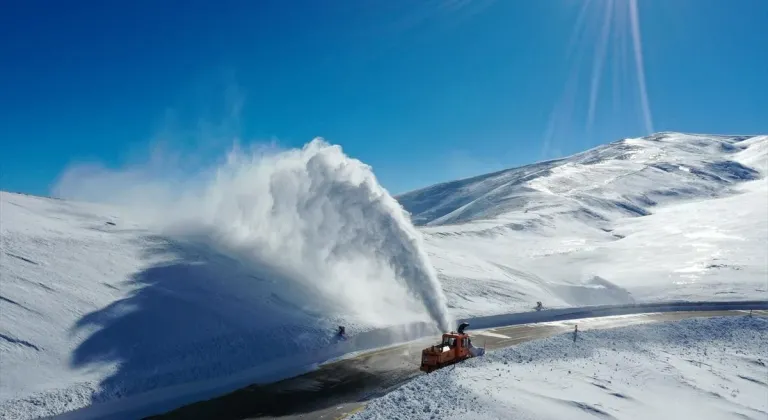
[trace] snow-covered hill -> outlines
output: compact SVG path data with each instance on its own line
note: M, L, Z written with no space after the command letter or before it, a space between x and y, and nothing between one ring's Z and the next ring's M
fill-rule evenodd
M452 312L462 316L524 310L540 300L549 306L604 304L675 299L699 299L768 298L768 163L768 136L716 136L661 133L650 137L617 141L570 157L429 187L396 197L422 227L427 249L444 285Z
M344 352L400 340L456 318L528 310L539 300L549 307L675 299L768 299L768 226L768 137L693 136L665 133L647 138L623 140L568 158L427 188L398 197L421 227L415 229L397 203L377 183L369 168L323 142L275 155L231 159L200 187L166 186L129 174L102 173L68 180L69 191L85 191L112 204L93 204L0 192L0 374L0 418L31 418L118 400L134 408L151 398L177 405L255 381L284 377ZM338 343L332 335L338 324L345 324L353 339ZM114 180L131 180L130 188L115 188ZM416 325L416 331L394 328L402 324Z

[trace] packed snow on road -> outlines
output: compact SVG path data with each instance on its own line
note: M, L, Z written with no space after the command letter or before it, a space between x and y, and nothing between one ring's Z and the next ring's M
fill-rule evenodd
M35 418L94 406L113 417L127 407L150 415L260 381L271 381L304 372L331 358L444 330L456 319L533 310L538 300L547 308L676 300L768 300L768 182L768 137L662 134L613 142L573 156L438 185L394 197L379 185L370 167L345 155L340 148L317 139L301 149L256 155L232 153L226 163L192 179L158 179L142 166L113 170L77 166L64 173L55 190L62 200L0 192L2 251L0 255L0 418ZM350 340L339 342L334 334L343 325Z
M413 380L394 391L369 403L364 410L353 415L350 420L404 419L431 419L457 416L476 419L596 419L643 419L648 418L691 419L765 419L768 411L768 318L743 316L739 317L704 318L603 330L582 331L576 334L568 333L491 352L485 355Z

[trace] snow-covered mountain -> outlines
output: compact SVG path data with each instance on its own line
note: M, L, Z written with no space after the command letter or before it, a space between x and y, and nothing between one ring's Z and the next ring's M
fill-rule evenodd
M428 252L439 273L453 313L465 315L527 309L539 300L549 307L677 299L768 298L768 166L768 136L724 136L659 133L650 137L620 140L565 158L432 186L397 197L424 233Z
M540 300L548 307L676 299L768 299L768 136L746 137L663 133L645 138L621 140L571 157L426 188L397 197L419 227L415 229L365 165L343 156L340 149L320 143L266 158L230 162L204 189L173 196L173 203L157 203L159 196L136 203L143 193L158 192L158 185L134 185L123 206L51 199L0 192L0 276L0 418L33 418L99 403L112 418L119 405L136 408L153 399L162 410L259 379L273 379L303 370L326 357L367 346L382 345L411 333L386 330L397 325L527 310ZM337 343L332 332L341 323L354 336L350 342ZM110 176L87 178L89 188Z
M620 140L567 158L552 160L466 179L436 185L401 195L397 199L412 215L413 222L418 225L454 225L484 219L492 219L515 213L532 213L538 216L567 213L587 221L625 216L648 215L650 207L687 198L707 198L726 190L731 184L760 178L761 166L765 166L765 139L761 137L727 136L700 136L671 133L661 133L645 138Z

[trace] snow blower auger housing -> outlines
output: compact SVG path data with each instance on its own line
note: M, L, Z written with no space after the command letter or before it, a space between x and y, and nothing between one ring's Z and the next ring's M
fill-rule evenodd
M443 334L441 343L426 348L422 350L422 354L420 370L428 373L441 368L484 353L483 349L473 347L470 337L463 331L470 325L465 322L460 325L457 331L453 331Z

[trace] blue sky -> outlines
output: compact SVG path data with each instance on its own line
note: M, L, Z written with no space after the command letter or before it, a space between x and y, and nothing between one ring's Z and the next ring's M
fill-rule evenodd
M578 38L572 37L584 0L308 1L289 0L233 1L63 1L5 1L0 19L0 189L46 195L68 164L97 161L113 168L144 159L151 150L159 148L204 159L224 150L235 135L245 141L277 141L284 147L298 147L318 135L343 146L347 153L371 165L383 185L393 193L575 152L616 139L647 134L634 62L620 40L631 41L627 13L629 0L615 0L592 124L587 124L592 75L608 0L591 0ZM654 130L747 134L768 132L768 0L639 0L639 17L648 100ZM200 160L188 160L190 170Z

